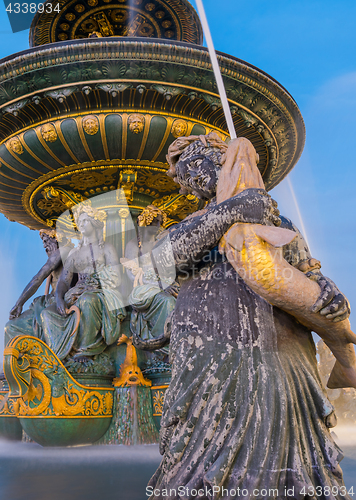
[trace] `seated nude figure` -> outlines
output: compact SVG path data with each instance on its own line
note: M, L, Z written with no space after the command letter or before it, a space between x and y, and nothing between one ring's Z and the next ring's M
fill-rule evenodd
M39 233L48 257L46 262L25 288L16 303L10 312L9 321L5 326L5 347L10 340L16 336L21 335L38 336L38 321L42 310L47 307L55 301L54 295L59 277L63 269L62 260L66 259L73 246L64 236L61 236L61 246L60 250L55 230L42 229ZM45 295L35 298L28 310L22 312L23 305L31 298L46 279L48 284ZM48 293L51 285L52 292Z
M115 343L120 335L120 325L126 314L118 288L120 283L118 258L115 249L111 244L104 242L103 237L104 220L106 216L105 212L97 210L86 204L80 204L73 211L75 216L76 224L81 234L82 238L77 248L73 249L69 254L58 282L56 290L56 303L43 310L41 314L39 325L41 332L41 337L62 361L65 357L72 357L75 361L84 362L94 356L102 353L108 345ZM71 306L76 306L80 312L79 328L75 328L75 315L66 313ZM72 287L72 281L75 274L79 275L77 283Z

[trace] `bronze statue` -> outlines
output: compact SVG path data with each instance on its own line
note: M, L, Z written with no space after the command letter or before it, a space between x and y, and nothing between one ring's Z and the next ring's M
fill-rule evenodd
M296 321L294 317L264 300L248 286L218 249L220 240L233 224L240 222L265 225L278 225L296 232L296 238L283 248L284 258L295 267L314 262L301 235L288 219L279 217L275 202L260 188L250 188L217 204L215 197L218 178L225 160L227 147L214 133L204 137L181 138L174 142L168 152L169 174L178 180L184 192L191 192L209 201L206 209L186 219L170 230L169 238L160 242L162 259L158 264L164 266L167 245L171 246L181 286L171 322L170 354L172 366L172 379L165 396L161 428L160 448L163 458L147 489L152 499L161 500L165 498L178 499L183 488L185 500L194 498L192 490L199 491L200 499L221 498L224 487L228 498L235 498L243 491L244 498L267 498L274 489L273 497L284 498L288 495L294 498L307 498L311 488L333 488L333 498L348 498L339 463L341 455L328 430L335 424L334 410L323 390L317 368L314 343L310 330ZM349 313L347 301L332 282L316 268L308 276L321 284L317 309L330 320L347 317Z
M82 236L77 248L73 249L68 256L56 288L56 304L50 306L42 311L39 325L41 332L42 338L61 360L69 356L80 362L84 362L96 355L101 354L107 346L116 342L120 335L120 324L126 314L118 288L120 282L119 265L115 249L111 244L104 242L103 237L104 220L106 216L105 212L97 210L82 202L74 208L76 224ZM67 314L66 310L73 305L79 308L81 317L78 330L74 333L75 327L75 316ZM76 273L79 279L73 287L72 280Z
M12 338L18 335L38 335L38 330L37 325L41 311L55 301L54 295L59 277L63 269L62 260L66 259L73 246L70 241L66 240L65 236L57 236L55 231L43 229L39 233L48 258L44 265L32 279L25 288L13 308L11 309L9 317L10 321L5 325L5 347ZM48 284L45 296L38 297L33 301L28 310L22 313L22 309L27 300L31 298L46 279ZM59 247L57 238L62 238L61 249ZM49 293L50 285L53 292Z

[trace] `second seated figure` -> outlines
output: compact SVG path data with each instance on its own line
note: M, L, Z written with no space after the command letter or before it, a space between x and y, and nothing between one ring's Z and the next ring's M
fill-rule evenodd
M132 240L128 242L125 252L125 258L120 260L126 269L127 273L133 284L133 288L129 296L128 301L132 308L130 324L130 329L133 334L135 345L146 350L150 350L155 347L154 339L162 336L167 320L174 310L179 288L178 282L174 282L169 284L165 282L165 278L159 275L152 258L151 252L161 233L167 217L165 213L157 207L150 205L142 211L138 219L138 241ZM157 350L154 357L161 357L164 362L169 350L163 348L158 356ZM139 339L147 341L141 344Z

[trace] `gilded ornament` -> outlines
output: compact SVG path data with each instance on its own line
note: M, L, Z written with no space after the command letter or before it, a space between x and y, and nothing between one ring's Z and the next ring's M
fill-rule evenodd
M148 3L147 5L146 3L145 9L150 12L154 10L155 9L155 5L152 3Z
M65 31L69 30L70 26L70 25L66 23L62 23L60 26L60 28L64 31Z
M68 39L68 35L65 33L61 33L58 35L58 39L61 41L64 41Z
M166 226L165 225L167 221L167 215L162 209L157 207L153 205L148 205L141 213L138 217L138 225L141 227L145 226L149 226L155 218L160 217L161 217L162 221L162 226Z
M23 151L23 147L18 137L14 137L8 141L9 148L16 154L22 154L24 150Z
M92 7L96 6L98 4L98 0L88 0L88 5Z
M66 211L71 208L75 205L84 201L86 199L78 193L73 192L64 190L64 189L52 186L46 186L42 192L43 199L39 200L37 203L38 208L42 211L45 216L52 215L53 213L57 215Z
M88 115L82 119L82 122L84 130L88 135L94 135L98 132L99 128L99 122L96 116L92 115Z
M153 399L154 416L161 416L163 412L163 407L165 391L159 390L155 390L153 394L152 401Z
M164 15L165 17L165 12L163 11L158 11L155 13L155 17L159 19L163 19Z
M162 27L167 29L168 28L172 25L171 21L167 20L166 20L162 22Z
M133 202L133 192L135 184L137 180L137 171L130 169L126 169L120 172L118 188L117 199L118 203L127 202Z
M69 180L65 179L65 180L61 182L59 181L57 182L66 185L70 184L68 185L73 189L79 190L83 191L89 188L106 185L108 186L113 183L114 179L117 169L108 168L108 169L101 171L89 170L88 172L87 170L79 172L71 176Z
M99 26L100 30L100 31L104 37L108 36L112 36L115 34L113 28L104 12L99 12L95 14L94 13L94 18L97 22Z
M124 387L137 385L148 386L152 386L152 381L145 379L140 369L137 364L137 356L136 349L133 345L132 338L128 338L126 335L122 335L118 341L118 345L124 344L125 342L127 346L125 359L121 366L120 371L120 377L114 378L113 383L114 387Z
M57 139L57 133L55 128L53 124L51 123L47 123L42 126L40 130L41 130L41 134L43 138L46 142L55 142Z
M83 12L84 12L85 8L84 5L80 4L79 4L75 6L75 10L80 13Z
M82 386L73 379L61 362L48 347L45 343L38 339L31 337L18 337L12 340L10 346L5 352L5 372L9 382L10 391L7 410L8 414L24 417L67 416L108 417L112 415L113 400L112 389ZM21 352L21 363L17 362ZM26 366L22 367L24 358Z
M172 125L172 135L177 138L181 137L186 135L188 129L188 125L186 121L182 119L178 119L174 121Z
M145 121L145 120L144 116L143 116L136 113L130 115L128 119L129 129L132 133L138 134L142 132L144 127Z
M111 18L113 22L121 23L125 22L128 16L128 12L126 10L120 9L114 9L111 14Z
M71 21L73 21L75 19L75 15L72 13L67 13L65 16L66 20Z
M137 31L138 36L148 37L152 35L154 32L154 28L147 22L143 22L139 27L138 33Z
M125 208L121 208L123 209L120 209L118 213L120 218L125 218L129 217L130 213L129 209Z
M168 192L173 190L178 191L178 186L171 178L167 176L165 172L154 174L150 172L140 171L137 181L137 186L145 186L148 188L155 189L155 190L163 193Z
M169 30L165 32L164 35L168 38L172 38L174 36L174 32L171 30Z

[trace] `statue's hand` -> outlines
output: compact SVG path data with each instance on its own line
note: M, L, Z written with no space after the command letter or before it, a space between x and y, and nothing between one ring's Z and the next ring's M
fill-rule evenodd
M309 272L305 275L310 279L317 282L321 289L320 295L318 299L312 307L312 312L321 314L321 315L334 322L342 321L348 318L350 314L350 306L347 299L330 279L318 273Z
M235 203L237 212L236 214L236 222L249 222L259 224L281 226L281 220L279 217L280 213L277 207L277 202L271 198L271 197L265 190L258 188L250 188L229 199L233 207Z
M179 291L180 287L178 283L174 282L173 284L167 287L164 291L168 293L177 299Z
M9 314L9 319L11 320L16 318L19 317L22 312L22 305L18 305L16 304L11 310Z
M65 300L61 298L57 298L57 310L60 315L65 316L67 315L66 310L66 306L64 301Z

